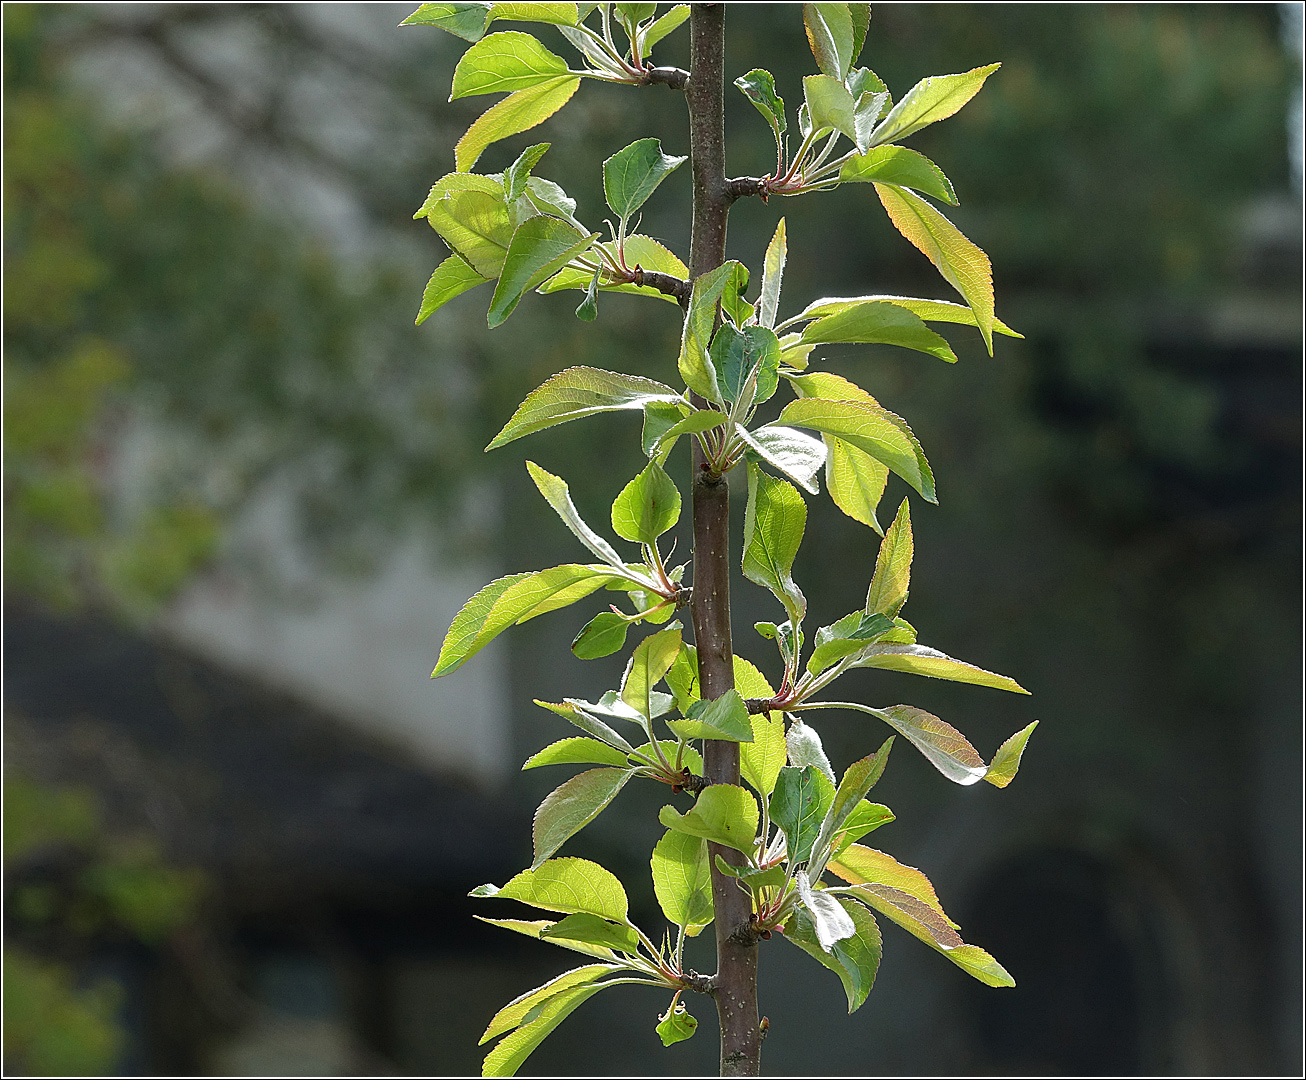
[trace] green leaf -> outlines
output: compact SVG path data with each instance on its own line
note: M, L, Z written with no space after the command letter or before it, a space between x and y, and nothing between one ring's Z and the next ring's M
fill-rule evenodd
M874 143L879 145L900 140L928 125L954 115L979 91L987 77L1001 66L996 63L959 74L929 77L916 84L898 103L884 119L874 133Z
M867 3L847 3L853 31L853 42L851 56L851 62L855 63L862 51L869 28L871 17L871 5Z
M793 562L802 539L806 520L806 508L797 490L785 481L769 477L752 463L748 466L749 490L744 529L743 574L750 580L769 589L786 608L796 624L806 609L806 599L791 577Z
M753 732L746 706L737 690L731 689L712 701L699 700L693 703L685 713L685 719L677 721L668 721L668 727L682 739L711 739L745 743L752 742Z
M687 767L696 775L702 776L703 770L703 760L699 752L691 745L676 740L662 739L657 744L663 755L669 762L674 763L679 754L682 768ZM635 750L648 758L657 758L652 743L645 743Z
M513 30L485 36L465 52L455 68L450 100L482 94L519 91L568 73L567 63L531 35Z
M620 650L624 646L631 620L625 616L614 612L600 612L578 632L571 645L573 653L580 659L595 659L610 655Z
M879 928L870 912L859 903L840 897L839 902L854 925L855 931L851 937L838 941L828 953L819 944L811 918L800 907L786 925L784 937L838 975L845 989L851 1014L864 1003L873 985L880 961L882 949Z
M479 40L485 29L492 4L483 2L462 2L458 3L424 3L398 25L430 25L444 30L471 42Z
M815 478L826 462L827 448L823 441L792 428L774 424L761 427L751 432L737 423L736 432L760 458L813 494L818 494L819 488Z
M663 155L658 138L647 138L636 141L602 162L605 198L610 208L622 219L627 219L646 201L661 182L688 158Z
M625 486L612 505L611 514L613 529L620 536L629 541L651 545L680 520L681 496L673 481L657 462L651 462Z
M499 177L462 172L454 172L441 177L431 188L423 204L413 216L415 220L427 217L434 206L445 196L464 191L475 191L487 194L503 205L506 213L506 202L504 196L504 186Z
M557 270L590 247L597 234L581 234L569 223L554 217L539 215L527 220L516 229L508 249L488 315L488 325L492 330L506 320L525 293L554 274Z
M764 327L747 325L742 332L724 323L713 338L710 353L720 389L728 402L745 401L746 407L768 401L777 388L780 347L774 332Z
M699 681L696 650L693 645L682 644L682 648L665 676L668 687L672 690L677 706L682 714L686 712L692 703L700 699Z
M529 190L529 183L532 171L550 147L550 143L540 143L527 148L503 174L503 184L506 201L510 204L514 203ZM565 216L569 217L574 210L574 204Z
M538 867L520 872L499 889L492 885L479 886L468 895L479 898L498 897L517 900L535 907L567 914L586 912L621 923L627 922L628 901L620 881L609 871L595 863L580 858L559 858L549 860Z
M913 743L922 754L947 778L963 786L968 786L980 781L988 768L977 751L959 731L936 716L911 706L899 705L882 709L842 702L831 703L831 707L848 708L867 713L883 720Z
M645 638L635 649L622 680L621 700L646 718L656 715L650 697L654 686L665 676L681 649L681 629L678 622L664 630Z
M964 944L961 937L945 918L927 904L905 892L883 885L871 885L858 887L855 896L881 912L928 944L941 950L954 949Z
M1036 720L1007 739L996 753L984 778L988 783L1003 789L1015 778L1026 743L1039 722Z
M787 255L787 242L785 220L783 216L779 221L772 239L766 249L760 294L757 306L758 322L762 327L773 328L777 318L779 300Z
M626 753L633 749L628 742L607 724L581 705L570 699L561 703L550 703L535 699L534 703L565 718L579 728L594 736L599 740Z
M855 33L848 3L805 3L803 7L804 25L811 50L822 72L842 82L852 65Z
M958 202L953 186L940 168L922 154L902 146L880 146L846 161L840 170L839 179L844 182L883 182L913 189L952 205Z
M579 76L558 75L525 89L516 91L494 105L475 121L455 146L455 162L459 171L469 171L485 149L492 143L537 126L556 112L569 100L579 86Z
M512 1076L540 1043L572 1012L607 984L599 983L564 990L548 999L534 1019L506 1036L487 1054L482 1066L482 1076Z
M581 737L569 737L553 743L530 757L522 766L522 771L547 765L560 764L582 764L586 763L625 767L627 762L625 753L596 739Z
M991 265L986 254L959 231L949 220L930 204L910 190L895 185L877 182L873 185L894 226L935 265L946 281L958 291L975 314L976 322L990 355L992 355L992 334L994 322L994 301Z
M665 461L675 443L681 435L699 433L723 425L727 419L724 413L709 409L692 412L658 434L653 444L645 446L646 452L661 462Z
M693 809L682 815L671 805L664 806L659 813L659 821L669 829L730 847L750 855L755 851L759 817L758 806L753 796L745 788L724 784L713 784L700 792Z
M875 511L887 482L888 469L872 456L854 445L830 435L822 435L827 447L826 480L827 489L833 502L844 514L868 526L878 533L882 532Z
M891 735L878 751L850 765L843 775L822 821L812 851L813 862L809 869L810 876L818 880L831 851L836 835L850 815L883 774L893 742Z
M486 447L487 452L524 436L572 420L602 412L644 409L652 403L674 404L682 401L681 396L669 387L651 379L576 365L551 377L528 395L504 427Z
M904 420L878 405L868 402L805 398L789 402L782 411L777 422L811 429L835 436L865 451L905 480L930 502L937 502L933 474L918 441Z
M617 568L624 569L625 564L609 544L590 529L580 516L570 498L568 485L561 478L549 473L529 459L526 463L529 474L544 497L567 526L588 549L600 558Z
M864 611L868 614L881 613L892 619L898 615L909 595L910 573L914 550L908 499L903 499L893 522L880 545L875 568L868 590Z
M894 814L886 807L880 804L875 804L863 799L856 806L845 822L841 830L836 833L832 849L832 858L837 859L843 851L859 839L883 825L895 820Z
M487 279L499 277L513 234L513 226L501 194L466 189L450 192L434 202L427 211L427 220L453 252L460 257L478 274Z
M454 254L446 258L432 274L424 290L420 308L414 325L421 325L427 318L451 299L491 279L480 274L458 255Z
M854 141L859 152L865 153L871 148L873 140L873 132L879 118L890 102L890 96L886 90L864 90L860 94L853 89L853 79L850 75L849 88L856 100L853 119L854 129ZM861 72L874 78L873 74L861 68ZM860 82L870 82L872 79L861 79Z
M740 746L740 775L765 798L770 796L775 787L780 770L785 765L787 752L783 714L778 712L752 714L749 718L753 736L752 742ZM758 669L736 654L733 658L736 691L744 698L772 698L775 690Z
M657 43L680 26L689 18L691 8L686 4L680 4L674 6L648 26L643 35L643 43L645 54Z
M944 301L889 295L876 295L850 298L824 298L813 302L799 315L785 321L784 326L836 314L861 304L873 302L890 302L911 311L927 322L944 322L972 326L978 326L975 313L966 306ZM994 330L1007 336L1019 338L1023 337L995 318L993 324ZM814 394L809 396L831 396L827 394Z
M584 298L575 311L576 317L582 321L591 322L597 318L598 311L597 306L597 291L602 270L601 266L595 270L589 286L586 290Z
M541 939L561 939L597 945L632 954L638 952L638 936L629 926L609 921L588 913L570 914L541 932Z
M825 951L829 952L838 941L852 937L856 934L856 925L836 896L812 887L806 871L798 870L794 876L800 903L810 917L818 943Z
M754 105L770 126L778 143L787 126L784 103L776 92L774 78L771 73L763 69L757 68L736 79L733 83Z
M482 922L519 933L537 940L544 940L551 944L574 952L607 960L616 960L615 954L608 948L570 940L553 938L541 939L541 932L554 924L551 920L492 919L477 915L473 917Z
M695 279L683 329L681 349L678 359L678 369L688 387L710 401L724 405L710 353L710 346L716 321L717 309L728 293L737 296L747 286L748 272L738 261L729 261Z
M907 309L888 302L876 302L856 306L844 311L812 322L803 331L802 340L807 343L876 343L894 345L929 354L951 363L956 362L957 357L946 340L928 328L918 316Z
M818 733L800 719L795 719L786 734L787 756L791 766L798 768L803 768L809 765L816 767L827 780L830 792L834 791L835 779L832 767L825 753Z
M790 865L804 863L811 857L813 845L820 831L822 822L834 796L834 789L820 769L810 764L801 768L786 766L781 769L769 805L771 820L785 833L787 856Z
M812 674L819 674L843 658L857 653L895 628L892 618L878 613L868 615L861 611L857 611L818 631L815 640L815 648L806 665L807 671Z
M584 229L574 218L576 203L557 184L541 177L529 176L526 181L526 197L533 208L542 214L559 218L568 222L578 229Z
M567 971L541 986L518 997L498 1011L479 1040L480 1045L518 1027L534 1008L559 993L572 987L589 984L608 973L619 969L616 964L593 964Z
M894 670L928 677L989 687L1021 694L1029 694L1015 680L955 659L937 650L917 644L876 644L869 647L853 666Z
M566 26L575 26L578 20L578 11L576 3L518 2L500 2L493 4L489 19L490 23L497 20L536 22Z
M856 102L841 79L822 74L803 77L805 100L813 129L819 134L833 128L856 142L855 114Z
M989 954L983 949L973 945L964 945L943 953L947 958L983 984L993 987L1012 987L1016 985L1014 978Z
M573 835L596 817L612 800L630 778L633 772L628 769L599 768L585 771L566 781L547 796L537 809L533 822L534 860L532 866L537 867L550 857Z
M656 3L614 3L613 11L628 34L633 35L638 24L652 17L656 10Z
M779 888L785 884L787 877L786 869L781 864L764 869L756 869L745 866L738 867L732 866L718 853L714 861L719 873L738 879L755 891L764 888Z
M916 898L947 919L931 882L919 869L902 864L886 853L854 844L829 864L829 869L839 877L853 885L873 884L892 887ZM949 926L956 930L956 925L947 920Z
M706 842L700 837L670 829L654 847L651 862L655 894L665 916L673 925L686 927L688 936L695 936L713 920L711 880Z
M541 571L506 576L487 585L467 602L455 617L444 640L432 678L443 676L455 670L507 627L575 602L611 581L621 579L606 567L581 564L567 564Z
M656 1029L664 1047L689 1039L693 1036L698 1025L696 1018L689 1014L677 995L666 1013L661 1017Z

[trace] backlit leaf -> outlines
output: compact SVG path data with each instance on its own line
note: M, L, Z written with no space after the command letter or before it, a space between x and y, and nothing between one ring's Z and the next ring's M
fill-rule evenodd
M527 148L503 174L503 185L506 201L511 204L516 202L520 197L528 192L531 172L550 147L550 143L540 143ZM563 217L569 217L574 211L574 202L571 208Z
M736 432L762 460L791 478L805 489L814 494L820 492L815 477L826 463L827 448L822 440L794 429L780 425L766 425L750 432L741 425L736 425Z
M484 37L464 53L454 71L451 100L474 95L522 90L558 76L569 74L566 62L548 49L532 35L515 31L506 31Z
M805 3L803 7L804 24L810 48L822 73L842 81L850 70L854 57L853 48L856 35L848 3Z
M625 486L612 505L611 517L614 531L625 539L638 543L651 545L663 534L673 527L679 519L681 508L681 496L674 482L657 462L651 462Z
M856 102L840 78L822 74L803 77L805 100L813 128L818 133L832 129L844 134L851 140L856 140L855 116Z
M689 1039L695 1032L699 1022L686 1009L683 1003L677 998L667 1012L661 1017L656 1029L664 1047Z
M969 307L945 301L906 297L885 294L845 298L823 298L813 302L799 315L785 321L784 326L836 314L858 305L877 302L891 302L912 312L927 322L944 322L972 326L978 326L975 314ZM1012 337L1023 337L995 318L992 326L996 332ZM826 394L812 394L811 396L831 396Z
M606 960L616 960L615 954L608 948L587 943L555 938L541 938L541 932L554 924L551 920L494 919L477 915L473 917L482 922L519 933L537 940L543 940L559 947L585 955L597 957Z
M631 234L626 237L624 251L626 265L633 269L638 266L644 270L662 273L684 280L688 278L688 270L678 257L658 241L642 234ZM574 267L565 267L536 290L543 295L565 289L588 289L593 277L590 271ZM599 277L599 290L644 295L667 301L678 306L677 298L649 286L638 286L630 282L616 280L606 270ZM613 262L617 262L617 249L615 243L607 242L594 245L605 253Z
M639 410L654 402L672 404L683 400L672 388L650 379L587 367L578 366L566 369L551 377L528 395L504 427L487 446L486 450L494 449L529 434L582 417L608 411Z
M757 309L758 322L762 327L773 328L777 318L779 300L787 255L787 244L785 220L782 216L765 253L763 274Z
M542 931L540 936L542 940L556 939L583 942L633 954L638 950L638 937L629 926L612 922L589 913L570 914Z
M923 155L906 147L896 146L880 146L847 160L840 170L839 179L845 182L866 182L879 181L913 189L955 206L958 201L950 181L938 166Z
M809 859L823 820L834 796L834 788L820 770L811 764L801 768L786 766L780 770L769 805L771 819L785 834L788 860L792 864L804 863Z
M937 650L917 644L877 644L869 647L853 666L900 671L923 676L990 687L1015 693L1028 694L1026 690L1012 679L953 658Z
M648 26L644 32L643 43L645 52L652 49L654 45L676 29L688 19L690 14L689 4L679 4L674 6Z
M681 626L677 623L644 639L634 650L622 681L621 701L645 717L656 715L650 696L655 685L665 676L681 649Z
M548 472L529 459L526 463L529 474L544 497L567 526L590 551L614 567L623 568L625 564L609 544L590 529L580 516L571 500L567 483L560 478Z
M623 767L627 764L626 755L621 751L595 739L583 737L569 737L553 743L530 757L522 766L523 770L556 764L597 764Z
M759 815L758 806L754 798L746 789L733 785L713 784L699 793L693 808L683 815L673 806L664 806L659 813L659 821L667 828L736 849L751 855L755 849Z
M539 1044L574 1010L604 987L603 982L567 989L547 999L536 1017L507 1035L487 1054L482 1066L482 1076L512 1076Z
M839 902L855 926L855 933L850 937L836 942L829 953L820 947L811 918L803 909L797 910L785 928L785 937L838 975L847 995L850 1014L864 1003L873 985L880 961L882 949L880 932L873 916L866 908L850 899L840 897Z
M563 220L543 215L538 215L527 220L516 229L510 243L491 304L487 320L490 328L496 327L508 318L524 294L554 274L557 270L590 247L597 234L585 235Z
M685 713L685 719L668 722L668 727L682 739L711 739L747 743L753 740L753 732L746 706L737 690L731 689L712 701L699 700L693 703Z
M1025 746L1034 729L1038 726L1039 721L1035 721L1014 734L1005 741L996 753L983 779L999 788L1007 786L1016 775Z
M801 904L811 918L818 943L828 953L839 940L853 937L856 933L856 925L837 897L812 887L805 871L800 870L794 875Z
M471 169L486 148L492 143L537 126L556 112L569 100L579 86L580 77L568 75L558 75L525 89L517 91L495 104L475 121L455 146L455 159L457 170L466 171Z
M888 302L877 302L857 306L812 322L803 330L802 341L810 343L849 343L888 344L923 352L951 363L958 359L946 340L928 328L919 317L907 309Z
M452 191L437 200L429 207L426 216L428 221L454 253L459 256L484 278L497 278L502 269L513 234L513 225L501 195L470 189Z
M573 653L580 659L595 659L610 655L618 651L624 646L631 621L624 616L610 611L598 614L578 632L571 645Z
M715 326L718 307L727 293L736 295L747 286L748 273L741 263L730 261L694 279L690 302L684 323L678 369L687 386L705 398L720 405L724 404L710 353L710 346Z
M523 871L512 878L501 889L491 885L480 886L468 895L479 898L498 897L517 900L535 907L567 914L586 912L617 922L627 922L628 904L626 894L619 880L609 871L593 862L577 858L559 858L549 860L538 867Z
M420 325L432 314L450 300L476 286L490 280L476 271L458 255L454 254L444 260L432 274L424 290L419 312L414 325Z
M537 867L556 852L568 839L596 817L612 800L633 774L629 769L600 768L585 771L566 781L547 796L537 809L533 822L534 859L533 866Z
M492 4L487 2L457 2L453 3L424 3L398 25L428 25L437 27L472 42L479 40L485 29Z
M885 769L893 741L892 735L876 752L851 764L842 777L822 821L813 849L813 857L819 860L809 867L812 876L818 880L835 836L861 800L878 781Z
M658 138L646 138L632 143L603 162L603 176L605 197L611 209L623 219L629 218L646 201L661 182L672 172L686 161L686 157L674 157L663 153Z
M734 84L754 105L770 125L777 140L786 131L787 123L783 99L776 93L774 78L770 72L757 68L734 80Z
M876 129L874 139L876 145L893 142L904 138L926 126L954 115L977 93L989 75L1001 65L996 63L959 74L929 77L920 82L904 95Z
M559 703L550 703L535 699L535 704L563 717L576 726L601 741L626 753L632 750L630 744L604 721L583 705L572 699Z
M749 718L753 736L752 741L740 745L740 775L765 798L773 792L780 771L787 759L784 718L781 712L751 714ZM736 654L733 658L735 688L743 698L772 698L775 690L758 669L748 661Z
M868 526L878 533L882 532L876 517L876 510L886 484L889 471L882 463L856 446L830 435L822 435L827 447L826 483L831 499L844 514Z
M686 927L689 935L694 936L713 920L713 905L707 843L700 837L670 829L654 847L651 862L655 894L665 916L673 925Z
M806 610L806 600L791 576L793 562L802 539L806 521L806 507L796 489L786 481L770 477L750 462L748 471L749 493L745 516L744 533L743 573L750 580L769 589L786 608L796 623Z
M490 23L497 20L536 22L566 26L574 26L578 20L577 4L573 3L541 2L499 2L493 4L489 19Z
M592 964L565 972L539 987L519 996L496 1013L479 1041L482 1044L519 1026L533 1008L553 996L569 988L590 983L604 975L620 968L611 964Z
M893 522L880 545L874 572L869 585L864 611L868 614L881 613L892 619L897 616L908 598L911 567L914 549L908 500L904 498Z

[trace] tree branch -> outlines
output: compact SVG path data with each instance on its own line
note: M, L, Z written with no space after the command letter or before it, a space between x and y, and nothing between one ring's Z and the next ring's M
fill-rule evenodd
M637 265L634 270L633 285L656 288L659 292L675 297L682 308L687 308L692 291L691 283L687 281L665 273L644 270Z
M689 72L673 67L655 67L646 69L644 82L648 85L663 85L675 90L684 90L689 80Z

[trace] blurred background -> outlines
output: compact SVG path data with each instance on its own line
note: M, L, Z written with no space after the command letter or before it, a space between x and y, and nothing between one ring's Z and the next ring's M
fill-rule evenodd
M502 1003L569 966L565 953L476 923L467 890L529 863L530 813L561 775L517 774L526 756L569 731L530 700L597 694L619 679L621 658L578 662L567 644L598 607L586 602L512 630L451 678L428 681L444 630L462 602L493 576L577 559L579 550L528 482L524 456L569 479L580 510L595 523L640 458L633 419L622 414L569 425L489 456L479 451L527 392L560 367L583 362L671 380L680 321L672 305L604 294L597 324L578 323L572 294L526 298L509 324L488 334L479 290L413 327L423 284L445 249L414 213L484 100L445 101L463 42L426 27L395 29L412 4L4 5L5 1072L13 1074L422 1075L478 1072L480 1031ZM951 786L917 756L901 752L876 792L899 816L876 844L930 875L951 915L1016 976L1015 991L986 989L891 925L876 990L852 1019L835 976L775 938L763 948L764 1069L774 1073L1299 1074L1301 1064L1302 5L876 5L863 58L899 96L922 76L1004 62L964 112L911 140L951 175L963 204L950 216L993 257L1000 317L1025 334L985 356L975 333L952 333L958 365L879 347L834 347L825 358L912 422L939 476L940 506L914 505L917 561L909 616L931 645L1021 680L1031 698L883 673L853 672L847 692L879 704L908 700L960 726L986 756L1014 729L1041 719L1018 781L1006 791ZM755 266L779 214L786 214L791 251L782 314L825 294L950 295L931 266L893 231L869 189L855 185L808 198L736 205L729 252ZM688 151L680 95L586 83L560 116L485 153L481 171L503 168L529 142L553 142L538 171L578 198L583 221L602 218L601 159L650 133L672 154ZM662 1051L652 1030L666 1000L639 988L598 997L543 1045L523 1072L647 1074L715 1071L715 1018L699 999L700 1037ZM873 568L876 537L815 498L797 571L817 626L842 614ZM658 926L647 861L663 791L631 789L567 847L626 878L637 919ZM812 68L797 4L730 5L728 77L765 65L793 107ZM749 103L728 91L730 172L765 173L771 138ZM689 170L678 171L647 206L643 229L687 255ZM837 769L878 745L884 733L837 714L818 725ZM774 653L746 627L774 613L760 590L740 588L736 647L774 675ZM685 29L660 46L659 62L688 64Z

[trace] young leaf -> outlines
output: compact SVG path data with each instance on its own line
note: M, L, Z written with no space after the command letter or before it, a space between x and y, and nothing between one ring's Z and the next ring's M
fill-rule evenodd
M822 72L842 82L850 69L854 56L853 48L856 35L848 3L804 3L803 8L804 25L811 50Z
M818 133L834 129L845 135L851 140L856 141L855 114L857 105L852 95L840 79L825 75L812 75L803 78L805 100L813 129Z
M627 764L626 754L620 750L595 739L583 737L569 737L553 743L530 757L522 766L522 771L547 765L560 764L596 764L623 767Z
M543 122L564 106L579 86L579 76L558 75L525 89L516 91L494 105L475 121L455 146L455 160L458 171L469 171L490 144L529 129Z
M991 265L986 254L959 231L952 223L930 204L910 190L895 185L876 182L874 186L885 209L896 228L933 263L943 276L962 296L975 314L977 324L988 351L992 356L992 334L994 322L994 301Z
M681 349L678 359L678 370L689 388L712 402L724 406L723 400L710 354L710 346L716 321L717 309L728 292L736 297L747 286L748 272L739 262L729 261L695 279L683 329Z
M867 3L847 3L853 34L853 41L850 62L855 63L862 52L871 19L871 5Z
M983 779L1001 789L1006 786L1015 778L1026 743L1039 722L1036 720L1025 728L1015 733L1004 742L995 755Z
M723 413L710 409L694 411L659 433L651 444L646 442L645 451L661 463L665 461L678 438L684 434L700 433L725 424L727 418Z
M620 614L609 611L599 613L578 632L571 645L573 653L580 659L594 659L610 655L620 650L624 645L631 620Z
M487 585L468 601L455 617L444 640L432 678L443 676L455 670L507 627L575 602L611 581L621 578L606 567L581 564L567 564L541 571L506 576Z
M882 613L891 619L897 616L908 598L911 565L914 549L908 500L904 498L893 522L880 545L875 568L868 590L864 611L868 615Z
M712 341L710 355L717 372L718 385L728 402L736 402L751 392L753 402L759 404L773 396L778 383L778 370L781 352L779 342L773 331L761 326L747 326L741 331L726 323L718 331Z
M823 298L812 303L800 314L782 323L781 327L839 313L857 305L874 302L889 302L913 312L926 322L944 322L977 327L976 314L966 306L944 301L889 295L875 295L849 298ZM996 318L993 323L994 331L1012 337L1023 337ZM807 395L826 397L832 396L822 393Z
M820 829L812 848L814 863L808 868L812 877L819 880L836 834L857 806L882 775L893 743L891 735L877 752L855 762L846 770L820 825Z
M833 787L817 766L807 765L801 768L786 766L781 769L769 805L771 820L783 831L786 841L787 856L791 865L803 864L811 857L813 847L834 794Z
M603 268L599 267L594 272L590 284L586 290L584 298L576 309L575 313L577 318L583 321L592 322L597 318L598 311L597 306L597 291Z
M805 343L876 343L894 345L929 354L951 363L956 362L957 357L946 340L928 328L918 316L907 309L888 302L876 302L856 306L845 311L812 322L803 330L802 339Z
M642 41L645 54L656 44L686 21L689 17L690 9L687 4L679 4L674 6L648 26L644 32Z
M776 425L766 425L751 432L738 423L735 427L736 432L760 458L813 494L818 494L819 488L815 478L826 462L827 448L823 441L792 428Z
M781 768L785 766L787 753L783 714L778 712L752 714L749 718L753 739L740 745L740 774L764 798L769 797L774 790ZM743 698L770 698L775 695L772 686L754 665L736 654L733 658L735 688Z
M534 209L544 215L560 218L583 231L583 227L574 218L576 203L556 184L542 177L530 176L526 180L526 198Z
M536 22L566 26L574 26L578 20L578 12L576 3L510 2L497 2L492 5L489 21L502 20Z
M455 68L450 100L488 93L511 92L528 88L568 72L567 64L563 59L550 51L532 35L513 30L485 36L465 52Z
M533 823L534 859L533 868L538 867L561 847L563 843L596 817L612 800L630 778L633 772L628 769L599 768L585 771L566 781L547 796L537 809Z
M544 940L559 947L585 955L611 961L618 959L612 951L606 947L565 939L551 938L541 939L541 932L554 924L551 920L492 919L477 915L473 917L482 922L519 933L537 940Z
M688 936L696 936L713 919L713 905L707 845L701 837L670 829L654 847L651 862L655 893L665 916L673 925L686 927Z
M868 645L894 629L896 624L890 617L878 613L870 615L857 611L818 631L815 640L815 647L806 665L808 672L815 675L825 670L840 660L861 651Z
M806 599L791 577L792 565L801 542L806 520L806 507L796 489L785 481L769 477L750 462L748 469L749 493L745 516L744 534L743 573L750 580L769 589L786 608L795 622L799 622L806 609Z
M831 850L833 859L837 859L848 847L867 834L883 825L895 820L894 814L886 807L880 804L875 804L863 799L856 805L840 830L836 832Z
M451 299L491 279L480 274L456 254L452 254L443 261L432 274L424 290L420 308L414 325L421 325L427 318Z
M588 367L579 366L569 368L551 377L528 395L504 427L486 447L487 451L504 445L514 440L552 426L601 412L644 409L652 403L674 404L682 401L681 396L669 387L650 379Z
M1012 987L1016 985L1014 978L989 954L983 949L973 945L963 945L943 953L947 958L983 984L993 987Z
M506 207L506 201L504 197L504 185L499 177L462 172L454 172L441 177L431 188L423 204L413 216L415 220L427 217L434 206L445 196L464 191L476 191L489 195Z
M954 949L964 944L963 939L945 918L927 904L905 892L883 885L866 885L857 889L856 896L932 946L941 950Z
M545 929L540 934L541 939L560 939L597 945L632 954L638 951L638 936L629 926L609 921L588 913L578 913L569 915Z
M835 781L833 769L825 753L818 733L800 719L795 719L786 735L787 754L790 765L800 768L810 765L815 766L828 781L830 791L833 792Z
M651 699L653 687L665 676L681 649L681 628L678 622L663 630L646 638L635 648L623 678L621 690L621 700L640 715L650 718L656 714Z
M679 519L681 507L681 496L675 484L658 463L651 462L639 474L626 485L613 503L611 513L613 529L620 536L629 541L651 545L663 534L673 527Z
M760 294L757 306L758 324L767 328L773 328L777 319L779 299L787 255L787 244L785 220L783 216L779 221L772 239L766 249Z
M434 26L471 42L479 41L484 32L492 4L487 2L457 2L453 3L424 3L398 25L427 25Z
M567 914L586 912L617 922L627 922L628 904L626 894L619 880L609 871L595 863L580 858L557 858L517 874L500 889L491 884L478 887L469 894L475 898L498 897L517 900L535 907Z
M853 936L836 942L828 954L820 945L811 919L803 909L798 909L785 928L785 937L838 975L847 993L850 1014L864 1003L873 985L880 961L882 949L880 932L873 916L864 906L840 896L839 901L856 928Z
M882 407L868 402L802 398L791 402L782 410L777 422L811 429L835 436L865 451L905 480L928 501L937 502L933 474L918 441L904 420Z
M835 703L822 703L817 707L833 707L853 709L878 717L911 741L924 756L947 778L963 786L969 786L981 780L988 768L975 749L958 730L932 714L911 706L900 705L879 709L852 703Z
M886 853L854 844L837 858L830 862L829 869L840 878L853 885L871 884L891 887L915 898L943 917L950 927L957 929L956 924L948 920L931 882L919 869L902 864Z
M612 547L590 529L580 516L570 498L568 484L560 478L550 473L528 459L526 463L529 474L542 495L576 537L593 553L614 567L624 569L625 565Z
M856 925L837 897L820 890L813 889L805 870L798 870L795 879L801 904L811 918L818 943L828 953L838 941L852 937L856 934Z
M844 182L883 182L913 189L952 205L957 205L958 201L950 181L938 166L920 153L902 146L881 146L846 161L840 170L839 179Z
M549 998L535 1017L506 1036L487 1054L482 1066L482 1077L513 1076L537 1046L574 1010L604 987L605 982L567 989Z
M492 329L502 324L515 309L522 296L590 247L598 234L584 234L564 220L538 214L524 222L514 232L488 314L488 325Z
M747 866L732 866L718 853L714 861L717 868L722 874L740 880L753 890L764 888L779 888L785 884L787 876L784 866L778 865L763 869L754 869Z
M454 253L459 256L478 274L487 279L499 277L513 234L513 225L502 195L470 189L452 191L442 196L429 207L425 216L430 224Z
M1002 65L996 63L959 74L929 77L921 81L906 94L884 119L874 133L874 141L877 145L898 141L928 125L954 115L979 91L987 77Z
M784 103L776 92L774 78L770 72L759 68L752 70L735 80L734 84L754 105L771 127L778 144L787 127Z
M674 762L680 756L681 765L690 769L691 773L701 776L703 771L703 763L701 755L692 745L669 739L661 739L656 743L669 762ZM652 758L656 756L652 743L646 743L636 748L636 752L647 758Z
M539 987L519 996L499 1010L491 1020L478 1044L482 1044L518 1027L536 1006L567 989L591 983L608 973L620 969L615 964L594 964L567 971Z
M511 205L528 192L532 171L550 147L550 143L540 143L527 148L503 174L503 185L506 201ZM565 216L569 217L574 210L574 204Z
M603 742L622 751L624 755L632 751L630 744L613 729L581 704L572 699L556 704L535 699L534 703L565 718L579 728Z
M826 485L832 501L847 516L868 526L878 533L882 533L875 512L887 482L888 468L863 450L831 435L822 435L827 447Z
M610 208L623 220L627 219L646 201L661 182L688 158L663 155L658 138L646 138L632 143L603 162L603 177L605 197Z
M934 678L991 687L1015 693L1028 694L1015 680L955 659L937 650L917 644L873 644L866 649L853 666L894 670Z
M668 721L668 727L682 739L711 739L747 743L753 740L753 731L746 706L737 690L731 689L712 701L699 700L693 703L685 713L685 719L677 721Z
M759 815L758 806L752 795L744 788L725 784L713 784L700 792L693 808L682 816L673 805L664 806L659 813L659 821L667 828L727 846L751 855L755 849Z
M677 996L668 1010L659 1020L656 1030L664 1047L689 1039L695 1034L698 1023Z
M665 677L668 687L672 690L677 707L683 714L700 696L696 649L693 645L682 644L681 650Z

